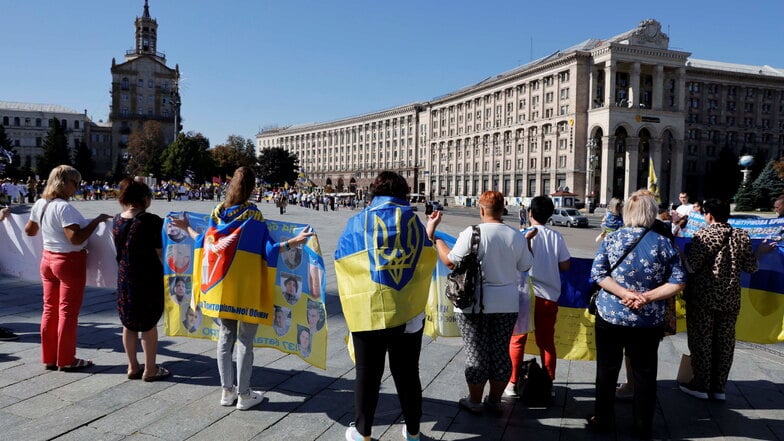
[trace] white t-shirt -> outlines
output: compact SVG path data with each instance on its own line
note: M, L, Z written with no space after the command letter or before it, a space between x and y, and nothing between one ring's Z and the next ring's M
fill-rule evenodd
M529 275L533 280L533 284L535 296L552 301L557 301L561 293L561 284L559 263L569 260L571 257L563 237L560 233L542 225L536 225L537 234L532 240L532 247L534 259Z
M36 201L31 210L30 220L38 224L42 233L44 250L59 253L64 253L80 251L87 246L87 241L78 245L72 245L65 235L64 228L71 225L78 225L83 228L88 223L76 208L75 208L65 200L57 198L48 203L46 199L41 198ZM43 220L40 218L43 212ZM43 211L46 205L46 212Z
M483 295L484 313L516 313L519 309L519 295L517 286L520 272L529 270L532 263L532 256L527 246L525 238L520 231L508 225L501 223L479 223L480 233L480 242L478 248L478 256L481 263L483 278ZM453 248L448 255L450 261L457 263L470 253L470 245L473 228L469 226L461 232ZM462 310L455 307L455 312L471 313L480 311L479 302L480 295L478 287L475 296L477 301L474 310L470 307Z
M682 217L691 215L693 204L681 204L675 210L678 215Z

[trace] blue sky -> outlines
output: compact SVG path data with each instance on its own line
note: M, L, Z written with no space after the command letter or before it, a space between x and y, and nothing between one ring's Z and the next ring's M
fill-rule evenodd
M267 125L286 125L334 120L434 98L590 38L607 38L634 28L642 19L655 18L670 37L670 48L691 52L694 58L784 68L782 19L784 4L781 0L758 0L735 4L702 0L643 2L528 1L330 0L150 0L150 13L158 22L158 51L166 54L168 66L179 64L181 72L184 130L202 132L214 146L224 142L230 133L250 138ZM108 119L111 58L122 61L125 51L134 47L134 18L142 13L144 0L0 0L0 28L3 34L0 61L0 100L63 105L80 111L85 109L95 121Z

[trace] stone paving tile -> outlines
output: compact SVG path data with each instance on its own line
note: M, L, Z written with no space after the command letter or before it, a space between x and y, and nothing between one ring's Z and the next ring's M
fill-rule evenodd
M346 328L336 291L331 252L350 212L329 213L291 210L283 219L316 223L328 265L328 291L327 304L329 328L327 371L311 367L298 358L269 349L256 349L252 387L265 391L266 402L246 413L218 405L220 393L214 341L165 336L160 332L158 360L175 374L164 382L147 383L125 379L127 362L122 348L121 331L112 288L88 288L80 320L78 356L92 358L98 365L84 373L45 372L40 363L39 333L41 285L0 275L0 325L11 327L22 336L17 342L0 342L0 439L132 440L283 439L290 440L343 439L345 429L353 419L354 370L344 343ZM615 433L600 437L584 429L583 417L593 410L594 362L559 360L555 382L556 402L551 408L529 408L519 403L509 404L501 417L471 415L459 409L456 401L467 392L463 376L464 356L460 338L440 338L436 342L424 337L420 366L424 397L422 431L428 439L481 440L629 440L631 403L618 403L615 410L619 423ZM784 344L765 346L739 342L724 404L696 400L681 393L674 380L682 353L688 352L684 334L664 338L659 349L658 405L655 418L654 439L738 439L784 440ZM374 434L376 440L398 440L402 426L394 385L388 370L384 374ZM448 215L444 229L454 235L475 218ZM267 216L279 218L270 205Z

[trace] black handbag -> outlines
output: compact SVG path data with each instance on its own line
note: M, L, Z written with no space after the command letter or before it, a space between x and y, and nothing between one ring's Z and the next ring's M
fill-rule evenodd
M475 291L477 284L480 289L480 312L483 312L483 292L481 270L481 265L478 258L478 248L480 240L480 230L478 226L474 224L471 238L470 251L461 261L447 277L445 289L445 295L452 302L455 307L462 309L475 306Z
M588 312L592 315L596 315L596 311L597 307L596 303L601 287L595 282L593 282L589 290L590 298L588 306ZM624 253L611 267L608 274L611 274L621 262L623 262L628 255L637 245L644 236L650 231L650 227L647 227L639 237L634 242L631 247L627 249Z

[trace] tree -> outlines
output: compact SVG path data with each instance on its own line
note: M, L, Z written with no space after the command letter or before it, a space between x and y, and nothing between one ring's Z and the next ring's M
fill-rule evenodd
M13 147L11 139L7 136L4 125L0 125L0 162L3 166L0 166L0 174L4 174L9 177L16 178L16 167L19 161L18 156Z
M161 175L162 154L165 148L163 129L162 125L156 121L146 121L141 131L135 131L129 136L128 145L129 160L126 169L128 174L132 176L145 176L150 175L157 176Z
M186 134L182 133L178 134L178 138L167 147L162 156L162 175L170 179L181 180L192 175L195 182L201 182L211 177L215 167L215 162L209 150L209 140L200 133L189 132Z
M81 172L80 173L84 179L90 181L96 177L94 175L95 163L92 158L91 150L89 149L84 141L80 141L75 151L73 161L74 167Z
M753 189L753 185L751 180L746 180L739 189L734 198L735 202L735 210L740 211L750 211L754 209L755 198L755 194Z
M43 180L47 177L52 169L60 165L71 165L71 160L67 137L65 130L57 118L50 119L51 125L43 144L43 154L37 157L36 172Z
M776 197L784 192L784 180L779 176L775 167L776 161L770 161L760 174L754 181L752 186L755 196L755 208L762 208L767 209L771 207L773 201Z
M276 147L262 150L258 158L258 164L257 168L259 178L268 183L281 186L285 183L293 185L298 177L299 165L299 161L297 156L280 147Z
M774 166L777 171L780 178L784 179L784 157L783 157L774 162Z
M225 143L217 146L211 150L211 152L216 163L216 169L215 173L219 176L231 176L238 167L243 166L255 167L256 163L255 150L255 146L252 140L243 138L237 135L230 135Z

